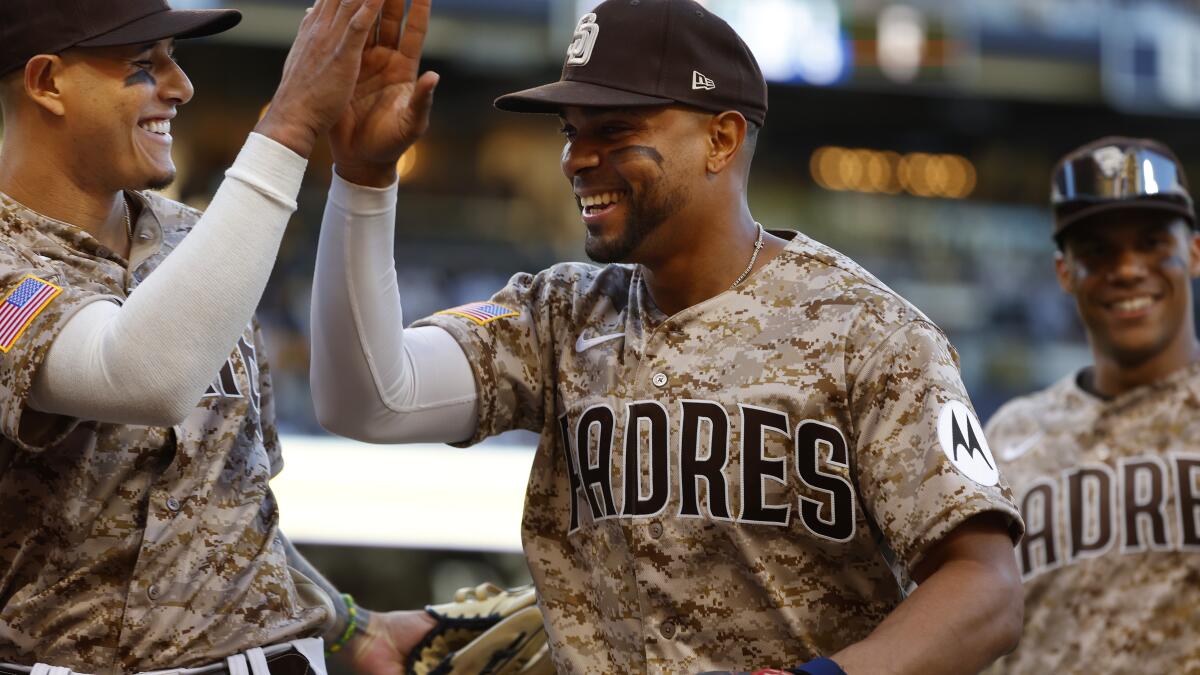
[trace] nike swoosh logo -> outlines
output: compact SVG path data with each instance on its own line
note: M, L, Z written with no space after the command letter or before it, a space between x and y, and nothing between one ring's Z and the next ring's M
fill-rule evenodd
M1044 432L1038 432L1023 441L1017 445L1008 447L1001 451L1001 458L1006 461L1011 461L1016 459L1023 455L1031 449L1035 443L1042 439Z
M617 333L588 339L584 339L583 335L580 335L575 346L577 353L581 353L586 351L601 344L624 337L625 333Z

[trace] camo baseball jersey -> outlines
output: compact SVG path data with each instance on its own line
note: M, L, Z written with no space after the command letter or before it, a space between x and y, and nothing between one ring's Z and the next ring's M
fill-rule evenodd
M1016 551L1026 593L1026 629L1018 650L998 664L998 673L1200 673L1200 366L1199 362L1158 383L1133 390L1107 401L1081 390L1074 374L1041 392L1009 402L989 421L988 436L1012 485L1029 530Z
M1020 519L996 470L960 380L955 354L942 333L916 310L847 258L796 233L776 233L792 239L786 250L739 287L668 318L653 305L639 267L564 264L535 276L520 274L490 302L460 307L419 322L443 327L455 336L472 362L480 393L478 432L472 442L515 427L542 432L525 499L523 543L544 614L557 668L562 673L680 673L795 665L862 639L903 600L912 568L930 546L966 519L984 512L1001 512L1019 537Z
M267 481L282 468L269 379L258 326L250 324L194 412L173 429L111 424L46 415L27 408L33 375L62 326L81 307L93 301L121 301L178 245L200 214L152 193L133 195L145 204L136 227L130 263L79 228L35 214L0 194L0 298L0 403L0 651L0 662L31 665L39 661L99 675L205 664L248 648L302 636L325 623L328 610L318 597L301 597L277 535L277 506Z

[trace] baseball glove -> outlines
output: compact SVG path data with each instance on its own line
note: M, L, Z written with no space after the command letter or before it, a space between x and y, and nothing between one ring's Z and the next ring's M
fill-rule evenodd
M554 675L555 670L550 658L542 616L536 602L535 592L531 586L504 590L488 582L477 587L457 590L453 603L426 606L426 611L437 621L436 625L410 653L405 672L412 675Z

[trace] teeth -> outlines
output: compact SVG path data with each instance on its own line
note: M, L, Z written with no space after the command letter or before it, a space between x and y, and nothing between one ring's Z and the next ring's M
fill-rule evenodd
M1139 297L1113 302L1112 307L1117 310L1123 312L1132 312L1141 310L1150 306L1153 301L1151 297L1147 296Z
M619 203L623 197L623 193L619 192L610 192L581 198L582 205L586 208L592 208L603 207L614 204Z
M152 120L142 122L138 125L143 129L155 134L169 134L171 130L171 124L170 120Z

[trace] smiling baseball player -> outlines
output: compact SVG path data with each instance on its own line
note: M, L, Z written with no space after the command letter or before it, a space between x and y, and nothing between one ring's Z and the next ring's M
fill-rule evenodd
M766 85L751 52L729 26L691 0L610 0L580 20L559 82L498 99L501 109L559 114L565 141L561 167L581 207L588 256L605 266L562 264L535 275L519 274L490 300L448 310L404 330L393 260L396 198L394 161L360 186L336 185L321 236L313 310L313 390L319 417L331 431L374 442L442 441L469 444L514 428L541 433L527 492L522 536L557 667L561 673L681 673L775 667L810 673L973 673L1013 646L1020 630L1019 586L1011 548L1022 527L960 380L955 353L938 327L850 259L796 232L766 231L751 216L745 193L755 140L767 114Z
M997 669L1010 673L1200 672L1200 371L1200 347L1194 327L1192 280L1200 275L1200 236L1182 167L1169 149L1155 141L1115 137L1102 139L1067 154L1058 165L1053 178L1054 236L1059 248L1055 266L1061 287L1074 298L1091 346L1095 364L1066 377L1048 389L1010 402L989 421L988 431L1016 491L1029 529L1017 552L1025 584L1027 632L1020 648Z

